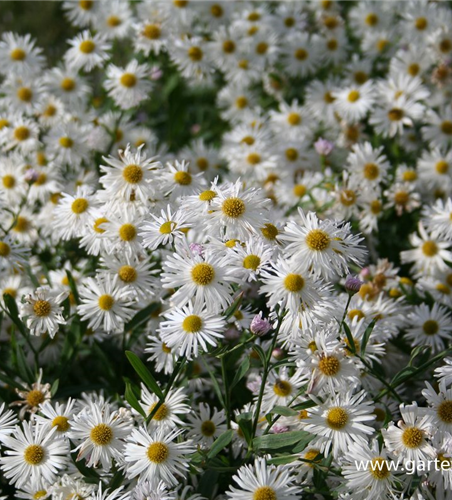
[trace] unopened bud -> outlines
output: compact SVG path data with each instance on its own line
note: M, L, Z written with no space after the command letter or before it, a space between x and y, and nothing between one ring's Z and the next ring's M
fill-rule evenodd
M348 293L352 295L358 292L363 284L364 284L359 278L355 276L350 275L346 278L345 287Z
M250 326L250 330L254 335L258 336L262 336L269 332L271 328L271 325L269 321L264 318L262 318L262 312L259 313L259 314L254 317L252 321Z

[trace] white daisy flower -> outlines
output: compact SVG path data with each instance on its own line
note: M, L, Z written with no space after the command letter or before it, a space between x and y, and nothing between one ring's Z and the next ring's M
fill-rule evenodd
M0 143L4 151L9 151L15 148L23 154L27 154L37 150L41 144L38 138L39 136L39 128L37 123L29 118L21 115L18 115L12 119L9 125L0 129Z
M237 268L237 276L245 281L256 281L262 270L265 270L269 265L273 256L274 250L263 242L263 241L256 238L250 237L243 246L240 244L235 244L235 246L231 248L227 248L227 254L229 257L231 266Z
M112 410L109 403L102 404L91 402L84 410L77 414L71 422L71 426L68 436L70 439L80 443L73 451L78 451L77 460L87 458L86 467L95 467L100 463L105 471L110 470L112 463L112 459L122 462L124 450L125 440L130 434L133 425L133 421L129 412L123 408L119 410Z
M2 436L2 443L7 449L0 458L0 466L6 479L18 488L23 486L30 481L35 483L39 481L45 481L52 484L56 479L58 472L67 466L70 451L67 440L57 439L55 435L56 429L50 431L44 426L35 425L30 422L23 422L22 427L16 426L14 430L14 436Z
M431 346L433 353L439 352L447 346L452 338L452 326L451 322L452 318L446 308L435 303L431 309L426 304L422 304L415 306L406 318L407 322L405 338L409 341L412 346L423 345Z
M168 256L162 264L163 270L161 277L162 287L168 289L179 288L171 297L172 303L177 307L184 307L192 298L195 307L200 311L205 303L208 310L215 313L226 309L232 301L232 290L230 282L235 281L234 270L229 266L227 257L213 253L207 250L202 258L199 254L193 254L189 249L179 245L178 252Z
M88 186L79 186L74 196L63 192L62 197L53 212L54 218L54 226L55 230L61 239L66 240L76 237L80 237L84 235L85 231L85 226L92 220L96 213L95 199L92 187Z
M332 95L335 98L334 105L339 115L348 122L356 122L364 118L371 109L375 99L374 94L373 81L369 81L360 86L353 86L344 88L333 92Z
M157 373L162 371L166 374L172 373L174 366L174 356L175 358L174 350L170 348L159 338L155 336L148 336L148 342L147 346L144 351L144 352L152 355L147 360L155 362L155 369Z
M452 358L446 356L443 360L445 364L435 369L434 373L436 378L438 379L440 384L444 384L446 386L450 386L452 383Z
M161 339L169 348L177 350L179 356L185 356L190 360L197 357L200 349L205 352L208 350L208 346L217 346L217 339L224 338L225 320L220 316L214 313L209 312L209 307L198 303L193 304L189 302L183 308L174 307L163 313L163 315L166 320L161 322L159 331ZM206 300L207 305L210 302Z
M400 252L402 263L413 263L412 270L418 274L432 275L436 273L448 271L448 267L445 261L452 262L452 253L449 249L451 245L449 241L442 240L435 235L429 235L425 229L421 221L418 226L418 231L419 235L415 233L411 234L409 239L411 244L414 249Z
M255 460L253 465L243 465L232 478L239 487L230 486L230 489L226 492L227 496L230 500L296 500L299 496L301 492L300 487L294 484L294 478L290 476L290 470L281 466L267 465L266 459L258 457Z
M190 429L187 436L194 439L195 443L199 443L203 447L209 448L217 437L227 430L226 421L224 410L219 411L215 408L211 408L205 403L200 403L198 411L193 412L188 415L189 425Z
M402 419L396 426L391 422L387 429L381 430L385 443L389 451L405 462L408 461L415 464L416 468L421 468L424 463L435 456L435 450L427 440L431 434L432 428L431 417L419 408L416 403L410 405L400 404L400 411Z
M25 302L20 305L20 317L26 320L27 327L30 329L30 335L41 335L47 333L52 339L58 330L60 324L67 324L62 314L63 309L60 305L63 300L68 296L68 292L53 291L48 287L41 287L36 289L34 293L25 297Z
M128 478L133 478L139 476L140 481L151 480L161 480L170 485L175 485L179 482L175 475L184 477L188 470L188 462L185 456L194 452L191 440L185 441L175 442L175 439L181 434L182 430L175 430L169 433L165 429L159 428L150 434L144 427L138 429L134 429L127 439L127 443L124 452L124 459L127 465L126 473Z
M80 297L80 305L78 305L77 310L82 320L89 320L88 327L94 329L101 327L108 333L121 331L126 321L131 318L133 313L131 295L131 290L118 285L118 277L107 274L96 275L96 278L87 278L79 289Z
M111 46L103 35L97 34L93 36L87 29L68 42L71 47L64 56L67 65L76 70L82 69L88 72L97 67L101 67L110 57L107 52L110 50Z
M180 210L172 211L171 205L167 205L167 210L161 209L161 217L150 213L150 215L155 221L149 222L145 222L139 227L142 231L138 234L142 237L143 243L143 247L151 250L155 250L160 246L165 246L179 239L184 239L187 231L192 225L189 221L190 219L184 211Z
M3 403L0 408L0 443L4 437L12 434L18 421L15 414L11 410L5 409L6 405L7 404Z
M264 415L269 412L276 406L287 406L291 403L296 401L297 394L304 384L305 385L308 381L308 377L302 371L298 370L290 377L286 366L277 371L273 369L269 374L262 400L262 406L261 410Z
M57 431L55 434L56 437L64 438L71 427L71 421L76 411L75 405L76 401L70 398L63 404L57 402L52 405L49 400L42 403L39 408L39 413L35 415L36 422L47 427L50 430L56 427Z
M135 153L132 152L129 143L125 151L118 150L119 160L113 157L102 157L109 166L101 165L100 170L106 174L100 177L100 182L110 195L119 196L129 202L132 196L139 198L144 205L148 205L149 199L153 197L155 193L154 178L155 171L161 167L160 162L154 157L147 158L146 154L143 150L143 146L138 147Z
M98 3L92 0L85 0L77 2L70 1L63 1L63 8L65 11L66 16L72 25L79 27L87 27L94 23L97 15Z
M352 396L352 392L349 391L342 394L331 395L324 403L313 396L310 397L319 405L308 410L309 415L304 429L308 432L315 434L320 437L321 450L324 455L327 455L331 449L334 457L338 457L342 453L347 453L353 443L363 446L367 444L367 436L374 433L374 429L365 423L374 421L373 406L368 402L362 402L366 395L364 390Z
M147 64L139 64L136 60L132 60L125 68L120 68L111 63L106 70L106 78L104 86L108 93L119 107L126 110L136 106L148 98L152 87L152 83L149 78L150 74L149 68Z
M63 165L67 164L80 165L83 161L88 159L90 153L86 143L91 129L86 126L81 126L75 123L70 122L66 124L58 124L51 129L45 139L48 153L52 156L52 160L59 165Z
M108 220L102 223L98 228L103 230L102 236L106 239L105 248L108 254L116 253L124 253L129 256L140 255L143 253L143 249L139 232L139 228L143 218L141 215L134 210L129 210L119 211L108 216Z
M35 42L29 34L23 36L8 32L3 34L0 44L0 63L1 73L4 75L14 74L20 77L25 76L30 76L39 74L44 64L45 59L42 54L42 49L35 46Z
M205 185L205 180L202 173L196 174L191 174L189 171L189 164L185 161L180 162L175 159L174 164L169 162L166 165L165 169L162 170L160 174L160 178L162 182L161 191L166 195L170 195L170 202L174 202L182 196L192 195L200 190L201 186Z
M427 381L425 382L427 389L422 390L422 394L426 399L428 404L432 411L430 414L433 427L437 433L447 433L451 434L452 426L452 389L448 389L443 379L439 384L439 392L437 393Z
M190 414L191 409L187 403L187 396L182 388L174 390L170 390L166 396L163 404L159 406L158 410L148 424L149 430L153 427L164 428L168 431L182 425L183 427L184 423L179 416ZM159 401L159 397L149 391L143 383L141 385L141 397L139 401L141 406L148 415L153 411Z
M300 224L294 221L288 221L283 234L279 238L289 242L284 251L288 256L300 261L308 268L312 268L314 274L330 278L337 274L342 275L348 272L348 263L350 262L359 266L363 263L366 252L360 243L363 238L351 234L350 224L341 224L327 219L320 221L314 212L310 212L306 215L299 207Z
M448 240L452 240L452 200L450 197L445 201L440 198L433 204L426 207L424 211L425 215L425 223L429 231L434 235Z

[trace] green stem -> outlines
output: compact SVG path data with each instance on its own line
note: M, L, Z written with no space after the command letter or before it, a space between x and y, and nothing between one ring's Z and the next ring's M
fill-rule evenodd
M223 381L225 389L225 402L227 422L227 428L230 429L231 427L231 414L230 391L229 384L226 369L226 358L223 356L221 359L221 368Z
M267 353L266 362L264 366L264 370L259 393L258 400L256 405L252 436L254 440L256 433L259 419L263 396L265 389L267 378L271 368L270 366L270 361L272 353L276 345L277 339L284 315L285 314L281 314L276 328L274 334L271 346Z

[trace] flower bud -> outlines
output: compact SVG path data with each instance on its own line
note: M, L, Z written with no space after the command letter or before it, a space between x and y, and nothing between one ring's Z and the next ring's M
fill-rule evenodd
M361 287L364 284L358 277L350 275L346 278L345 287L346 289L349 294L353 295L359 291Z
M334 148L334 144L326 139L320 138L314 143L314 146L318 154L322 156L329 156L333 150Z
M250 326L250 330L254 335L258 336L262 336L266 334L271 329L271 325L267 319L263 318L262 317L262 312L259 313L259 314L254 317L252 321Z

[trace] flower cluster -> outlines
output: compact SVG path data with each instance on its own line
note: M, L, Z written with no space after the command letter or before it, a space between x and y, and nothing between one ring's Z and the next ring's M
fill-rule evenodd
M452 18L449 2L397 2L312 0L304 2L71 0L59 2L61 21L71 25L69 40L61 40L61 56L53 67L32 36L5 32L0 46L0 493L29 500L289 500L317 498L351 500L451 499L452 478Z

